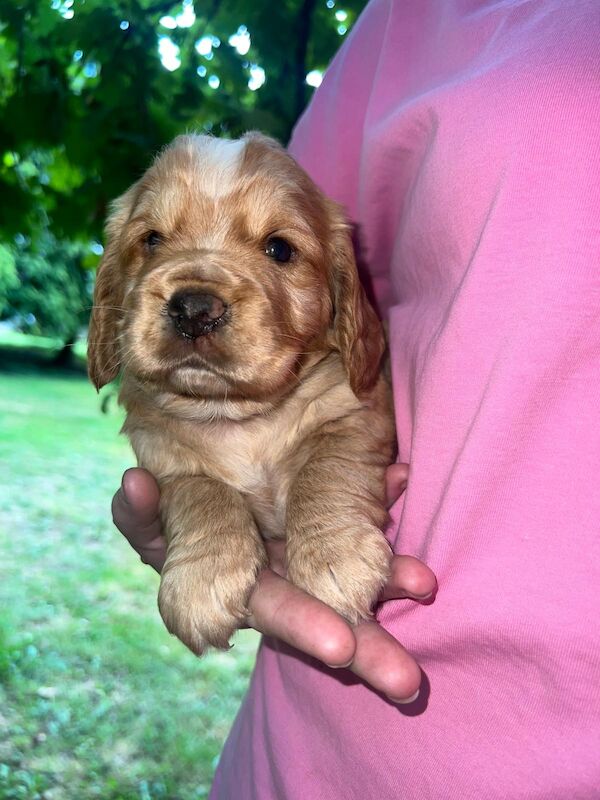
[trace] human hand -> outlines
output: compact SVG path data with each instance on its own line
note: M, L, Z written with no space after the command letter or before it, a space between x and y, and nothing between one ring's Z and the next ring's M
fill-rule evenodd
M250 599L248 624L263 634L277 638L333 668L346 667L374 688L398 703L409 703L416 699L421 681L421 672L414 658L386 631L372 619L353 626L322 602L304 592L285 579L285 542L266 542L271 567L262 571ZM160 572L166 556L166 541L162 534L158 515L159 489L151 474L139 467L125 471L121 487L114 497L112 506L114 523L145 562ZM430 600L436 590L436 579L431 570L416 558L409 556L394 556L391 565L391 576L381 596L382 601L401 598L411 598L418 601ZM408 464L395 464L388 468L386 479L388 502L392 503L404 490L408 475Z

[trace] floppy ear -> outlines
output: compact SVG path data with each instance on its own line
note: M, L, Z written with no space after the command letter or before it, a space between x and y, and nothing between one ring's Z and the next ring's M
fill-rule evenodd
M92 311L89 324L87 357L89 377L98 390L116 378L119 372L121 362L118 342L119 324L123 317L124 274L121 263L120 240L121 230L129 215L133 204L133 187L114 202L106 227L106 247L97 272Z
M335 207L333 214L329 276L334 312L333 330L336 343L341 355L353 391L357 397L372 387L377 380L381 359L385 349L385 341L381 323L365 294L358 275L349 225L345 221L339 210Z

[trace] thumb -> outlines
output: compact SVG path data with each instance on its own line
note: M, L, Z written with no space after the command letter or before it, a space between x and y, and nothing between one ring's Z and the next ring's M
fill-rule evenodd
M160 491L154 478L148 471L138 468L126 470L123 476L121 487L113 498L112 511L114 523L144 561L160 572L164 563L166 552L166 542L162 534L159 516L159 505Z
M392 505L399 498L406 488L409 472L409 465L405 463L397 463L388 467L386 471L386 498L388 507Z

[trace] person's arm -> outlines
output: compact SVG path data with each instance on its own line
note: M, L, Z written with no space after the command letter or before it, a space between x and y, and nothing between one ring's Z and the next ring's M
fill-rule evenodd
M415 700L421 681L421 672L415 660L396 640L373 620L351 626L331 608L296 587L285 579L285 542L269 542L267 546L271 567L263 570L250 599L248 624L263 634L275 637L332 667L347 667L375 689L385 694L394 702L405 703ZM158 516L159 491L153 476L143 469L129 469L123 476L122 484L113 501L113 517L115 524L144 561L159 572L164 564L166 548ZM393 556L391 577L381 599L411 598L418 601L430 601L437 589L435 576L425 564L410 556ZM387 489L390 502L403 492L407 477L407 466L398 464L388 468Z

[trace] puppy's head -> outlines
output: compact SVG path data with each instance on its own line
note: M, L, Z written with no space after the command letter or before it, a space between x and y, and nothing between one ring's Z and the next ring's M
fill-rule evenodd
M307 354L339 349L355 394L365 391L375 382L383 347L382 329L358 281L349 229L338 207L326 198L287 153L273 141L256 133L234 142L202 136L180 136L159 157L143 177L115 202L107 227L107 246L99 269L89 336L89 373L98 388L115 378L122 367L146 381L177 393L212 398L265 400L296 382Z

